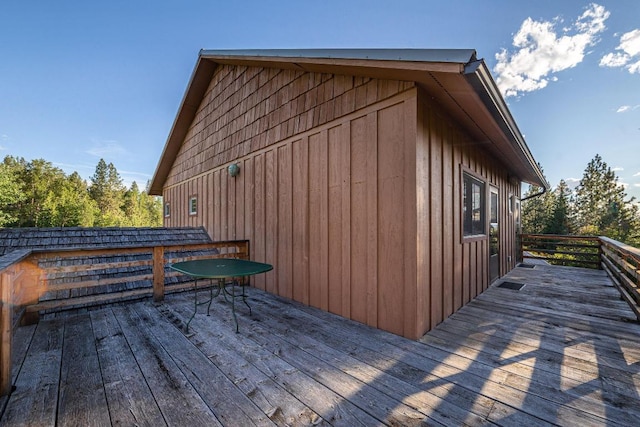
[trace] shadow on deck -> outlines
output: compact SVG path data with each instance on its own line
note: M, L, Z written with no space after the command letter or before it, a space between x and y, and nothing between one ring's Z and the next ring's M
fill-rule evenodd
M253 317L242 306L239 310L240 334L235 334L229 305L216 300L211 308L211 316L201 313L194 318L189 335L183 329L193 309L192 293L169 295L161 305L149 301L110 306L97 310L40 321L39 325L17 328L14 339L14 393L2 401L1 425L215 425L236 426L259 425L528 425L640 425L640 325L633 321L633 314L603 271L537 265L534 269L517 268L502 280L527 284L519 291L497 287L497 283L417 342L412 341L249 288Z

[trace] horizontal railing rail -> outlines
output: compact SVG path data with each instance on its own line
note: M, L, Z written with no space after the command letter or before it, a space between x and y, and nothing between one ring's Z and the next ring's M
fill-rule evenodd
M625 299L636 315L637 319L640 320L640 249L638 249L606 237L601 237L602 253L602 265L620 292L623 299Z
M13 330L17 325L37 322L40 314L112 303L153 296L154 300L161 301L167 293L176 292L190 288L193 284L193 279L169 269L172 263L189 260L226 257L249 259L249 240L238 240L198 244L146 247L81 249L32 252L22 250L19 255L0 265L0 382L0 395L7 395L11 389L11 351Z
M555 265L582 267L600 269L601 250L600 239L595 236L574 236L543 234L522 234L520 237L520 259L524 260L529 259L544 261L550 264Z

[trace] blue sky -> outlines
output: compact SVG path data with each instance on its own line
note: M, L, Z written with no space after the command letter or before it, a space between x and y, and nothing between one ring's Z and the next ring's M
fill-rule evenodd
M616 172L629 193L640 198L640 0L576 1L543 0L524 2L510 0L388 1L267 1L159 0L148 2L125 0L95 1L3 0L0 4L0 156L11 155L28 159L45 158L69 173L75 171L89 179L100 157L114 164L128 185L133 179L143 186L151 179L200 49L372 47L399 48L474 48L490 67L530 148L554 187L563 178L576 185L588 162L598 153Z

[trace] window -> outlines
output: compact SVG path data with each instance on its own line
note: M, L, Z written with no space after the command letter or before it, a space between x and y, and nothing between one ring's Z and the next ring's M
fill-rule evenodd
M189 214L192 215L196 215L197 213L197 197L191 197L189 201Z
M498 222L498 190L496 189L491 188L490 195L490 224L497 224Z
M482 235L486 234L486 224L485 183L469 174L463 172L463 235L467 236Z
M165 203L164 208L164 217L169 217L170 215L170 205L169 203Z

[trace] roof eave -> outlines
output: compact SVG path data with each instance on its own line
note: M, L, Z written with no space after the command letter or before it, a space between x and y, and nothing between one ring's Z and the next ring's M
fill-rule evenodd
M524 181L549 189L550 185L546 180L542 171L535 160L522 135L502 96L500 91L496 84L483 60L478 60L469 63L465 67L464 74L466 79L476 92L486 108L500 128L511 144L516 153L528 170L528 176L523 176Z
M199 57L193 71L179 107L177 114L162 152L160 159L153 176L149 190L149 194L154 195L162 195L164 185L176 156L195 116L217 66L216 63Z

